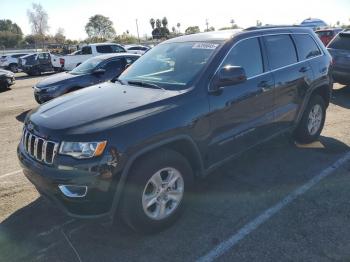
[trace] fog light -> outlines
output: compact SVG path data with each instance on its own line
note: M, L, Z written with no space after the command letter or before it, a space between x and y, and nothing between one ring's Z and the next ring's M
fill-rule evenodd
M59 185L59 188L63 194L67 197L72 198L82 198L86 196L88 188L86 187L88 186L84 186L66 185Z

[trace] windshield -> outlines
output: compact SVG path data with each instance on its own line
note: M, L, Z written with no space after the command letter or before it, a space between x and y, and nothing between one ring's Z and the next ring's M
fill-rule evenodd
M82 74L88 74L92 72L102 61L102 59L96 58L91 58L81 64L75 68L69 73L78 75Z
M328 47L334 49L346 50L350 50L350 34L343 34L341 33L330 43Z
M183 42L181 43L174 43L162 44L152 49L139 59L122 74L119 78L121 81L128 82L139 82L152 83L166 89L173 89L177 90L184 89L190 86L207 63L215 50L220 45L217 43L191 42Z

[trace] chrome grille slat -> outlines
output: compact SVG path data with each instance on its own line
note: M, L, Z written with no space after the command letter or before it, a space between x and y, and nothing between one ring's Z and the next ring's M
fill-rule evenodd
M36 136L27 130L25 129L23 133L23 135L22 139L24 148L28 155L40 162L43 162L47 164L52 164L56 155L58 151L59 143L58 143L51 141L46 140L40 137ZM50 145L48 148L48 144Z

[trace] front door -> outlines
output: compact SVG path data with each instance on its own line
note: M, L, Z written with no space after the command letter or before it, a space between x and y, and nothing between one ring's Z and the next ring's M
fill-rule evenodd
M211 94L209 99L211 111L210 118L212 129L209 148L209 167L218 163L233 155L243 151L256 144L273 133L272 127L273 119L274 80L271 73L266 72L262 53L261 42L259 38L252 38L238 42L229 52L219 69L226 66L240 66L244 68L247 76L247 81L239 84L222 88L218 94Z

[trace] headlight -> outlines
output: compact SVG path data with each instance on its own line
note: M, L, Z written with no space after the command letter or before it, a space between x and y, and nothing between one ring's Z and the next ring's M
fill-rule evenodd
M51 86L47 88L45 88L46 93L47 92L51 92L56 90L61 86L55 85L57 86Z
M103 141L101 142L62 142L60 148L59 153L63 155L66 155L71 156L78 159L85 159L95 157L102 155L107 143L107 141Z

